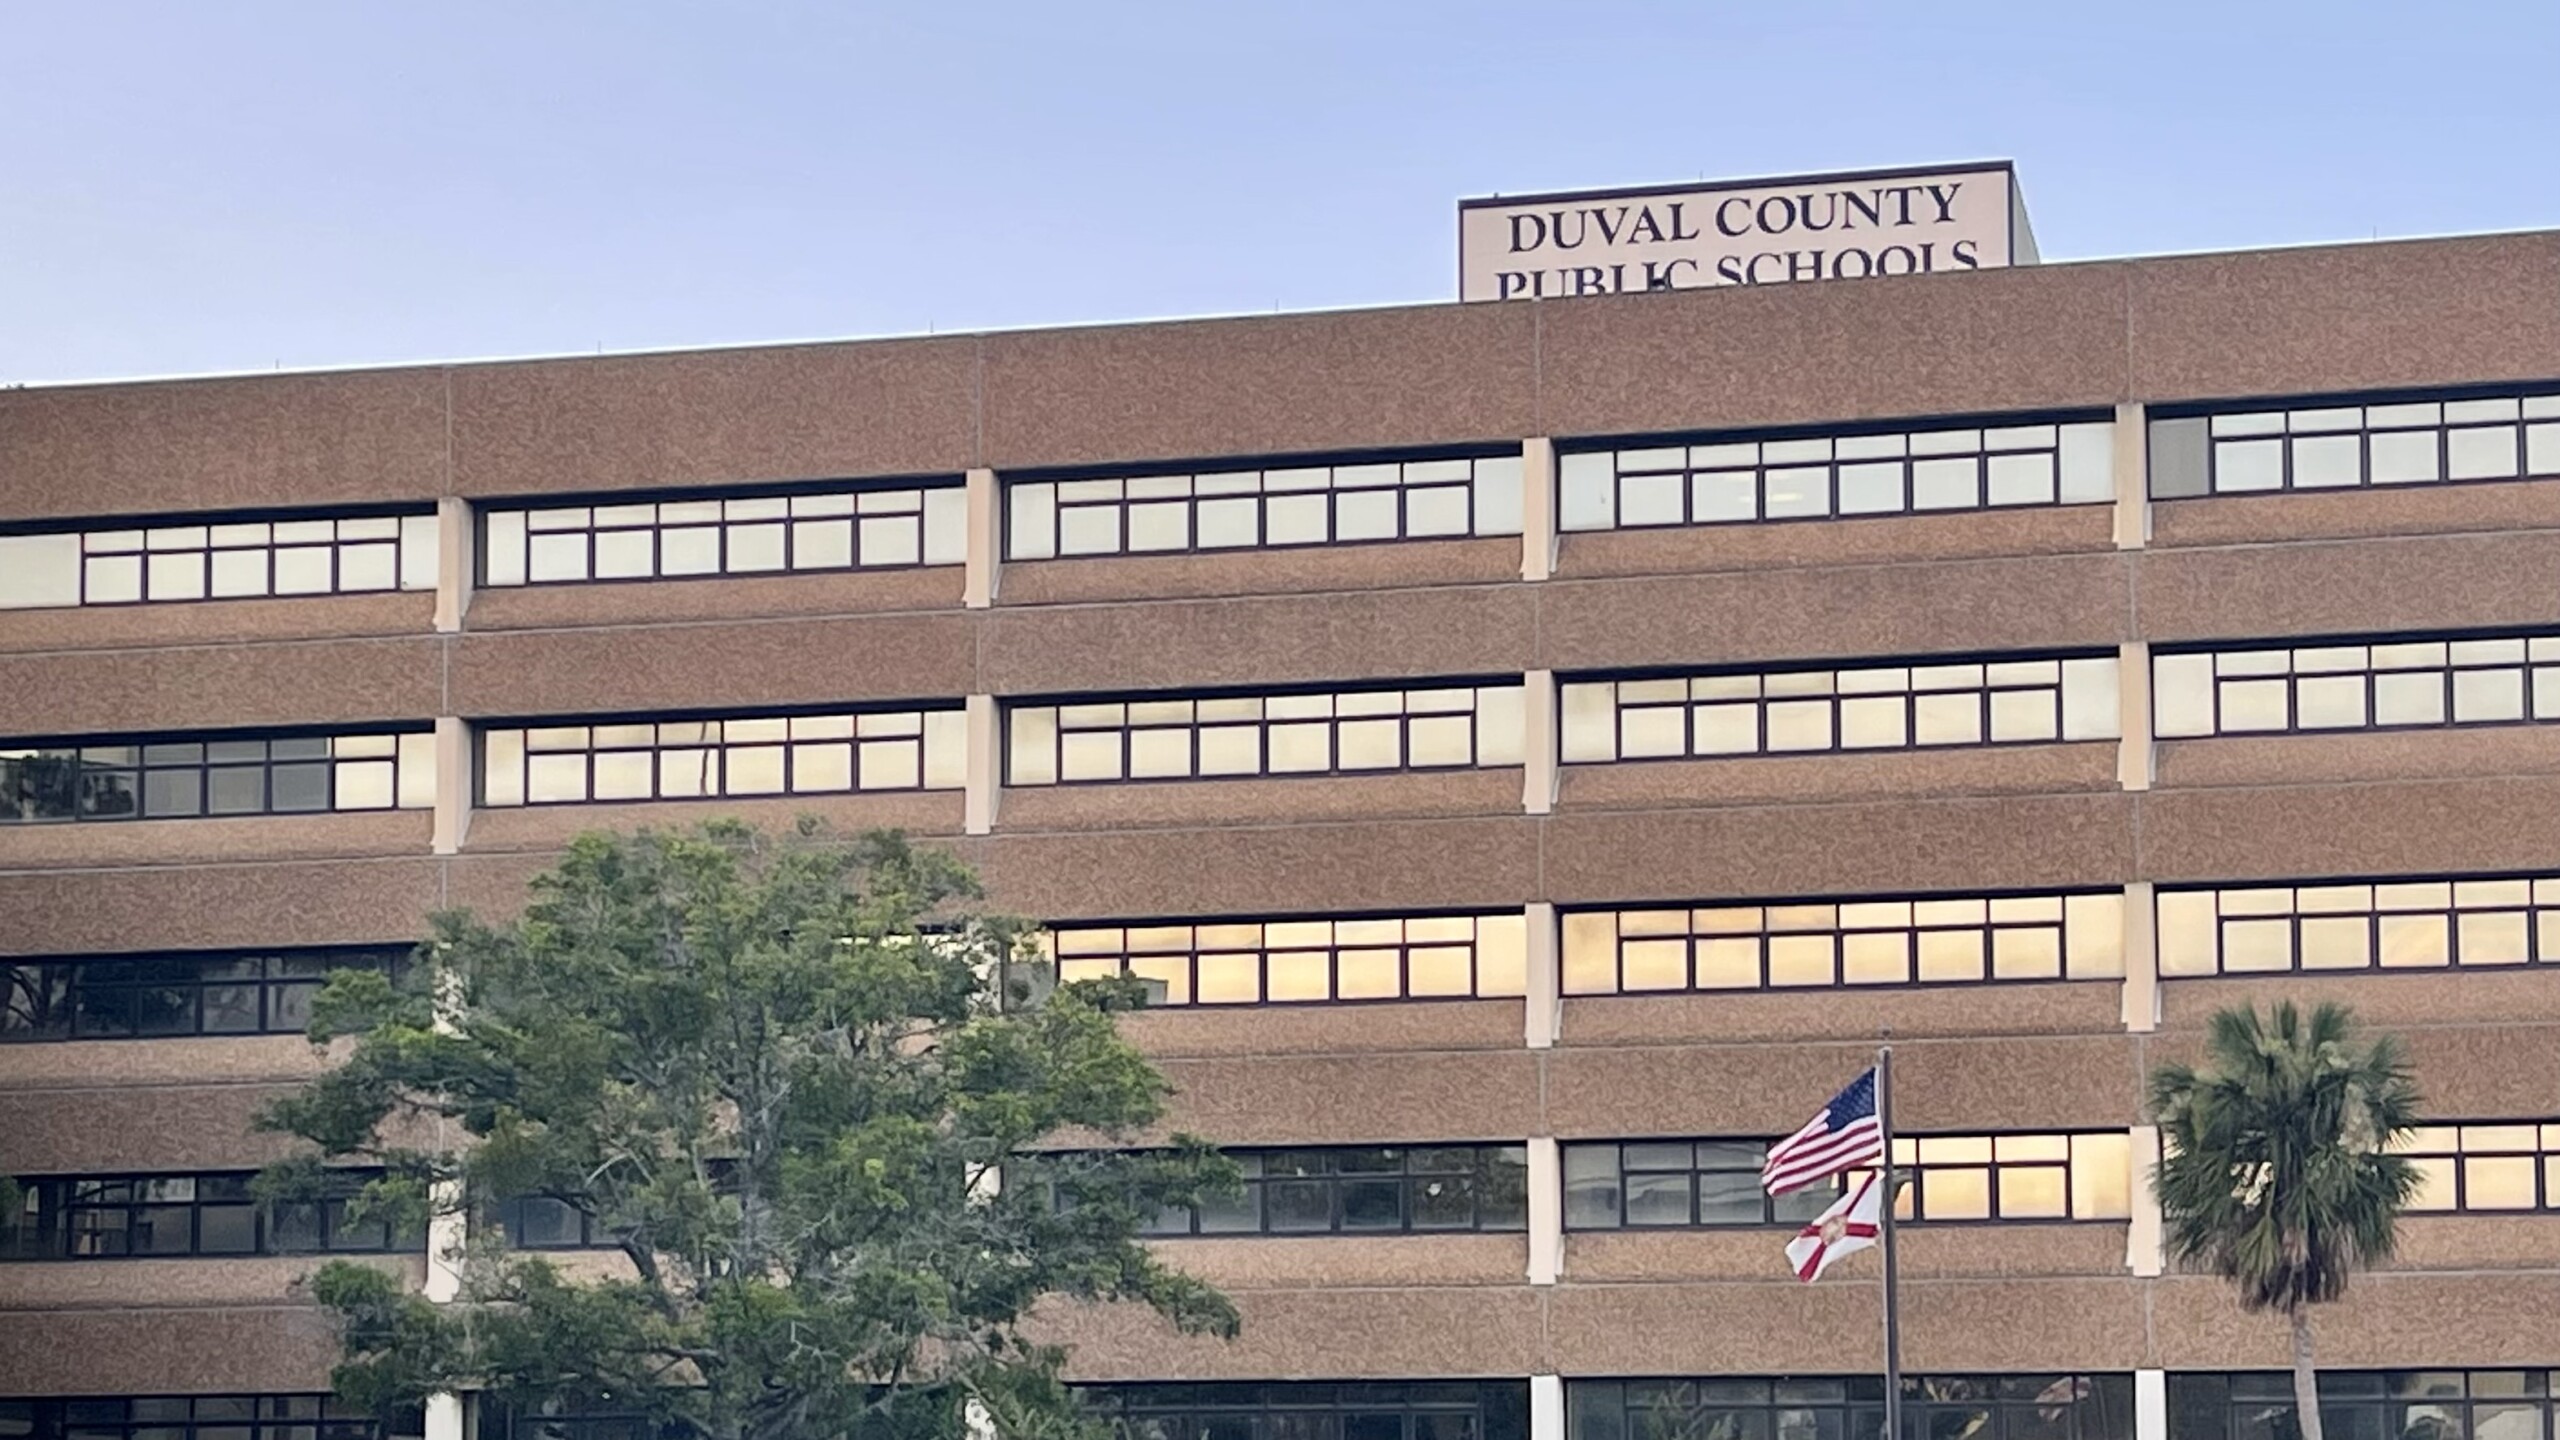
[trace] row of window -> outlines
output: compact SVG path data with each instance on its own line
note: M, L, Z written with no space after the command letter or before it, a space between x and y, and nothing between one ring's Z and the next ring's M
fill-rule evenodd
M1007 706L1006 784L1018 786L1148 780L1349 773L1523 764L1524 753L1523 688L1516 684L1253 694L1205 698Z
M1718 1377L1710 1379L1573 1380L1566 1383L1566 1440L1880 1440L1884 1424L1884 1384L1879 1376L1813 1375L1786 1377ZM1902 1440L2135 1440L2132 1376L2119 1373L1906 1376L1901 1383Z
M1078 1398L1122 1440L1529 1440L1529 1385L1518 1379L1163 1383L1079 1386ZM1801 1375L1570 1379L1565 1385L1565 1440L1881 1440L1885 1382L1875 1375L1809 1373ZM2321 1371L2316 1378L2324 1433L2342 1440L2556 1440L2560 1429L2560 1371L2530 1370ZM414 1413L382 1426L332 1397L317 1394L0 1399L0 1436L10 1440L359 1440L421 1433ZM2135 1440L2134 1376L2116 1373L1913 1374L1902 1379L1903 1440ZM2299 1440L2291 1376L2287 1372L2174 1372L2165 1377L2167 1440ZM476 1404L479 1434L502 1440L655 1440L651 1426L624 1412L566 1410L520 1415L485 1400Z
M1518 535L1522 529L1522 467L1519 455L1461 457L1053 480L1018 480L1006 485L1006 554L1012 559L1269 548L1474 536Z
M1225 1151L1244 1174L1240 1195L1164 1211L1144 1228L1153 1236L1355 1234L1525 1230L1527 1222L1527 1159L1524 1145L1476 1145L1420 1147L1339 1147Z
M1558 460L1558 526L1566 532L1652 527L1804 520L2038 505L2109 502L2114 494L2110 421L1924 429L1564 452Z
M2111 1132L1895 1137L1895 1163L1902 1182L1896 1214L1915 1221L2120 1220L2130 1215L2132 1171L2128 1134ZM1571 1230L1800 1225L1814 1218L1863 1174L1854 1174L1773 1198L1761 1186L1768 1141L1716 1139L1565 1144L1561 1149L1565 1227Z
M1958 663L1722 671L1690 676L1564 682L1560 687L1559 756L1567 764L1628 760L2113 739L2120 734L2116 656L2108 655Z
M383 1435L422 1436L423 1418L411 1413L384 1427L373 1415L329 1394L271 1394L32 1399L0 1399L0 1440L378 1440Z
M955 481L936 487L854 487L660 501L491 508L481 511L479 584L492 587L962 564L965 557L966 499Z
M99 821L425 808L433 805L435 778L432 732L414 730L174 737L137 744L116 739L12 746L0 743L0 822Z
M2113 978L2123 974L2121 893L1916 898L1694 908L1567 911L1562 918L1561 984L1566 995L2057 979Z
M1614 446L1564 445L1557 468L1558 525L1566 532L1820 519L2110 501L2114 497L2112 422L2086 417L2023 417L1998 421L1711 436ZM1007 481L1005 554L1013 559L1267 548L1518 534L1523 526L1520 455L1441 454ZM478 511L479 583L490 587L960 564L965 556L965 490L956 475L927 482L818 482L603 502L490 504ZM434 588L438 518L415 508L25 524L0 535L0 608L148 603ZM2560 389L2545 386L2507 395L2164 414L2150 422L2148 490L2153 498L2560 475Z
M1560 917L1560 987L1565 996L2113 979L2124 974L2121 891L1996 895L1939 895L1565 910ZM1155 1006L1333 1003L1513 997L1527 993L1527 925L1520 911L1481 913L1218 919L1149 923L1059 922L1036 940L1059 981L1135 975ZM2416 879L2162 889L2155 896L2159 974L2167 978L2292 972L2560 965L2560 876ZM395 965L397 946L0 960L0 1041L300 1032L306 1026L310 996L331 968Z
M202 1035L299 1034L308 1027L311 1000L331 970L343 968L390 970L407 954L399 947L342 948L96 957L77 961L33 959L0 960L0 1042L172 1037Z
M252 1194L252 1175L218 1173L107 1177L31 1177L23 1180L20 1210L0 1228L0 1260L75 1260L134 1257L279 1255L322 1252L369 1253L416 1249L424 1244L424 1236L396 1234L383 1221L353 1219L348 1197L261 1206ZM350 1192L362 1177L351 1172L345 1179Z
M1526 993L1526 923L1519 913L1218 922L1162 925L1057 925L1039 939L1065 982L1127 973L1145 981L1151 1004L1171 1006L1520 996Z
M482 728L478 803L489 807L640 800L961 788L965 781L966 726L963 709L953 706L934 710L897 709L825 714L673 721Z
M2560 389L2540 393L2472 399L2240 411L2157 419L2150 423L2150 495L2157 499L2288 490L2500 480L2560 475Z
M287 519L234 520L0 534L0 609L161 603L276 596L285 597L435 589L438 565L438 519L433 513L376 514Z
M1731 670L1639 678L1567 678L1560 686L1559 756L1564 763L2104 740L2119 734L2117 657L2089 655L1913 664ZM1523 689L1519 684L1445 685L1006 705L1006 783L1019 786L1520 765L1524 757ZM486 726L481 732L479 802L487 806L961 787L967 726L959 705L606 723ZM2531 723L2560 719L2560 634L2161 653L2153 661L2155 731L2163 738L2270 732ZM428 807L434 790L432 735L418 729L37 742L0 749L0 821L155 818Z

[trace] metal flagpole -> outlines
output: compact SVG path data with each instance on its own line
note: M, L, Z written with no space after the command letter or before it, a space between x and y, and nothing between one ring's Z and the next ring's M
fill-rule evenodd
M1903 1440L1901 1424L1901 1379L1895 1213L1898 1206L1898 1190L1894 1160L1894 1131L1892 1105L1892 1048L1887 1044L1879 1049L1876 1070L1876 1102L1883 1149L1881 1180L1884 1189L1880 1220L1883 1273L1882 1289L1885 1357L1884 1440Z

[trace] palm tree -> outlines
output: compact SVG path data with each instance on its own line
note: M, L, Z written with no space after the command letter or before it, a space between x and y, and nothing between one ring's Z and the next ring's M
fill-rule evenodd
M2211 1018L2207 1068L2165 1063L2150 1076L2149 1107L2166 1143L2155 1181L2170 1255L2184 1267L2210 1271L2235 1283L2244 1309L2281 1312L2290 1323L2298 1423L2303 1440L2322 1440L2308 1307L2341 1298L2353 1270L2383 1261L2395 1252L2397 1217L2421 1183L2414 1165L2392 1151L2416 1124L2419 1096L2396 1038L2386 1034L2360 1046L2349 1010L2323 1002L2306 1017L2285 1001L2262 1022L2254 1006L2219 1011Z

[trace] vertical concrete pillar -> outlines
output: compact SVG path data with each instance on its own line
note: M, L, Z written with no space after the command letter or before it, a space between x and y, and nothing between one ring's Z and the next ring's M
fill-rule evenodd
M1001 559L1001 492L993 469L977 468L966 471L966 545L964 557L964 607L976 610L992 607L999 588Z
M2135 1125L2129 1130L2132 1176L2132 1186L2127 1261L2128 1270L2137 1277L2157 1277L2163 1273L2165 1262L2163 1213L2153 1186L2161 1154L2161 1140L2157 1126Z
M2140 1033L2155 1030L2159 1020L2158 967L2155 890L2153 882L2139 881L2128 883L2123 892L2122 937L2123 971L2122 1018L2126 1031Z
M972 694L965 701L966 750L964 788L964 834L989 835L995 823L1002 771L1002 739L999 707L993 695Z
M2136 640L2120 644L2118 678L2120 716L2119 784L2126 791L2148 791L2154 780L2155 750L2153 738L2152 672L2148 642Z
M1551 438L1535 437L1523 441L1522 463L1522 580L1539 582L1550 578L1555 571L1558 542L1555 450Z
M2139 1369L2134 1372L2134 1440L2169 1440L2168 1407L2165 1383L2166 1371L2157 1369Z
M2146 408L2137 402L2117 405L2112 447L2115 494L2114 540L2119 550L2138 550L2147 547L2151 525L2148 489L2147 424Z
M464 1440L464 1419L461 1396L449 1392L429 1396L424 1409L424 1440Z
M1529 1440L1566 1440L1566 1411L1562 1377L1555 1375L1534 1375L1529 1378Z
M471 601L476 570L477 531L469 501L458 497L445 497L438 502L438 576L433 628L438 633L459 633Z
M1551 814L1559 783L1559 698L1553 670L1528 670L1523 677L1523 809L1527 815Z
M436 719L434 735L435 781L431 850L436 855L457 855L465 842L472 811L474 769L468 722L457 716L441 716Z
M1531 902L1524 908L1526 969L1525 1044L1530 1049L1551 1048L1559 1038L1561 1011L1559 933L1555 906L1548 902Z
M1560 1147L1555 1137L1532 1137L1527 1140L1528 1242L1527 1283L1548 1287L1557 1283L1561 1268L1562 1248Z

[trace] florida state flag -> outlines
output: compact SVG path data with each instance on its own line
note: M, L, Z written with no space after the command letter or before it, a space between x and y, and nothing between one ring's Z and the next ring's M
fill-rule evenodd
M1805 1228L1786 1247L1786 1256L1799 1280L1810 1282L1818 1278L1835 1259L1875 1246L1879 1234L1882 1189L1878 1173L1870 1172Z

